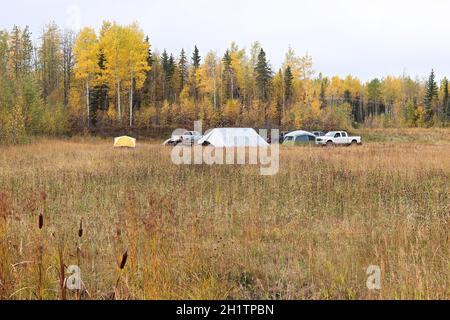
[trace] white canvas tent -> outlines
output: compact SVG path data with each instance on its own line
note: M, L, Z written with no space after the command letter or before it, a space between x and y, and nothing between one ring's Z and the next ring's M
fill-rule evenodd
M290 132L284 136L286 137L291 136L293 137L306 135L307 136L316 137L311 132L300 130L298 130L296 131Z
M268 144L254 129L250 128L216 128L207 133L202 139L198 141L198 144L203 145L211 145L217 148L242 147L249 147L268 146Z

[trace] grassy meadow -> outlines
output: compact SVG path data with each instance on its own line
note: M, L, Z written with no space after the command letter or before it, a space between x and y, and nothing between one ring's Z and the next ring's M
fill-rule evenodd
M276 176L259 176L259 166L176 166L170 162L170 148L161 146L161 141L141 141L136 150L113 150L112 141L90 138L76 138L65 140L38 140L28 145L0 147L0 299L371 299L450 299L450 129L417 130L367 130L359 132L370 142L358 147L320 148L313 147L281 148L280 171ZM72 291L63 288L68 265L80 266L83 290ZM368 290L366 286L366 270L369 265L381 266L382 290ZM120 268L125 251L128 257L124 268Z

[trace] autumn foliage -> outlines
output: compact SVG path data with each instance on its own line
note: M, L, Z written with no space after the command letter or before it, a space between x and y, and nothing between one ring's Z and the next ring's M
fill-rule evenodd
M244 49L233 42L223 54L214 51L204 52L193 44L192 55L183 50L179 53L161 52L151 47L151 41L136 23L125 26L112 22L105 22L99 31L86 27L75 34L70 31L63 32L54 24L48 25L35 45L28 29L15 26L11 31L0 31L0 137L7 142L22 142L34 135L46 135L77 134L103 128L141 128L190 126L194 120L202 119L207 126L246 126L258 128L278 127L283 130L298 129L348 129L352 127L414 127L447 126L450 118L450 105L448 97L448 82L445 77L438 85L433 70L426 81L415 80L406 75L385 77L364 82L350 74L346 77L326 76L314 70L312 57L307 54L299 57L290 47L281 66L275 70L261 44L256 42Z

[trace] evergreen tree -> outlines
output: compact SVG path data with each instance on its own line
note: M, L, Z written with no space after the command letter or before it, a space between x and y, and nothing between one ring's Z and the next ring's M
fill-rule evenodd
M22 33L20 29L17 25L14 25L9 37L9 60L12 72L15 79L17 80L22 73Z
M268 101L269 95L269 88L270 82L272 75L272 71L270 66L266 58L266 54L262 48L258 56L258 61L255 69L256 77L256 82L259 93L259 97L261 101Z
M32 72L32 63L33 47L31 39L31 34L28 26L23 30L15 25L9 37L9 57L10 67L12 71L12 74L16 80L20 79Z
M193 55L192 60L194 69L198 69L200 66L201 61L201 57L198 50L197 46L195 46Z
M182 91L188 80L188 68L186 55L184 49L182 49L178 63L180 90L181 91Z
M164 50L161 56L161 61L164 73L167 74L167 73L169 69L169 58L168 54L166 50Z
M169 58L168 65L168 77L169 81L173 78L175 69L175 60L173 54L171 54Z
M153 64L151 72L153 81L151 93L151 98L153 102L158 102L160 103L164 101L164 75L162 59L161 55L160 54L155 52L153 55Z
M326 92L327 82L327 78L323 79L322 79L320 83L320 92L319 97L321 105L321 109L323 109L327 107Z
M151 70L147 70L145 80L140 94L136 98L136 105L139 110L142 106L142 102L147 106L151 105L152 100L151 93L154 80L153 74L154 74L153 68L154 66L154 59L150 44L149 38L147 35L144 41L145 41L148 47L147 59L147 63Z
M197 46L195 46L194 51L192 58L192 62L193 68L191 75L191 85L190 87L192 96L194 97L195 109L195 114L198 115L199 86L197 78L197 71L198 71L200 67L201 59Z
M175 66L175 60L172 54L168 55L168 54L165 49L164 51L161 58L162 58L162 65L164 76L164 98L165 100L169 99L172 101L174 100L173 93L175 92L174 77L176 64Z
M7 71L8 53L8 43L9 37L7 32L2 30L0 30L0 78L2 78L6 75Z
M289 104L292 102L293 92L293 80L294 78L290 66L287 66L287 67L284 74L284 80L285 100L288 105Z
M39 62L41 79L42 95L45 100L54 92L58 89L60 89L63 67L63 57L61 45L61 34L58 26L54 23L53 23L45 27L44 32L41 38L41 45L39 49Z
M166 50L164 50L161 56L161 62L163 74L163 99L166 100L167 100L168 94L168 86L169 68L169 57Z
M171 101L175 100L175 98L173 96L175 92L174 78L175 70L175 60L172 54L171 54L168 61L167 70L167 74L166 78L168 87L168 96Z
M429 123L432 119L434 114L434 104L438 96L438 88L437 84L435 80L435 74L433 68L427 82L426 83L426 89L424 101L425 109L425 121Z
M444 118L449 119L450 119L450 110L449 97L448 80L445 76L444 79L442 81L442 88L443 92L442 103L442 109L444 114Z
M223 66L223 83L225 87L225 92L224 96L225 100L230 99L234 99L234 77L232 65L232 61L230 53L228 49L227 49L222 60Z
M22 45L22 56L21 54L22 62L22 71L26 74L28 74L32 72L33 64L33 51L34 49L31 38L31 33L28 26L27 25L23 31L21 39Z
M91 119L94 126L97 122L97 115L99 110L108 111L108 100L109 88L108 83L100 82L94 86L91 94L92 96L91 102L92 114ZM105 71L106 67L106 60L105 55L102 49L100 47L98 57L98 65L96 77L97 79L100 78Z

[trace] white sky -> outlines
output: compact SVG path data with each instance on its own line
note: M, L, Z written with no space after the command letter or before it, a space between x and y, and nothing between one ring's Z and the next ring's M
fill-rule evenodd
M210 50L216 50L221 55L232 40L242 47L249 48L253 41L260 40L275 70L280 66L289 45L299 54L309 53L314 58L314 70L330 76L336 74L343 76L350 73L364 80L389 74L399 75L405 72L412 76L425 77L433 67L439 77L450 74L450 1L446 0L250 0L154 0L15 0L5 2L0 13L0 27L9 29L15 24L22 26L29 25L36 38L44 25L53 20L60 26L91 26L98 29L104 20L112 20L125 24L136 21L150 37L152 47L161 51L165 48L177 55L183 47L190 53L196 43L203 55Z

